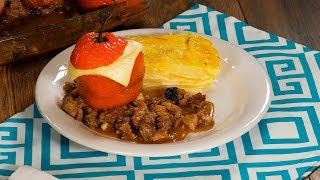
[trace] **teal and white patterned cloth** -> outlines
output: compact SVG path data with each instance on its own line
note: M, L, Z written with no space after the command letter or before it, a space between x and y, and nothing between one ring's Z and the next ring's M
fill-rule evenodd
M73 178L96 179L144 179L148 180L155 179L177 179L181 178L200 179L292 179L301 178L315 169L320 163L320 126L319 122L320 112L320 53L299 44L254 28L234 18L201 5L196 5L172 20L164 24L163 28L177 29L198 32L217 37L238 45L256 58L266 70L270 77L273 91L272 103L267 113L261 122L247 133L231 142L221 146L202 152L179 156L151 158L129 157L104 153L92 150L79 145L62 136L49 126L39 113L36 106L32 105L28 108L14 116L0 126L0 177L7 177L20 165L29 165L47 172L61 179Z

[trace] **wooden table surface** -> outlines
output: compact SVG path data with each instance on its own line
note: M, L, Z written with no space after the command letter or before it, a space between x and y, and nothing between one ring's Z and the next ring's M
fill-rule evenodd
M320 25L319 21L320 15L320 0L310 0L306 1L298 0L153 0L151 7L145 16L141 18L117 28L116 30L135 28L158 27L167 21L173 18L186 10L196 3L205 5L223 13L228 14L257 28L305 45L316 50L320 50ZM42 69L50 59L56 55L59 51L27 59L22 62L18 62L0 67L0 122L6 119L25 108L34 103L34 91L36 79ZM310 178L320 179L316 171Z

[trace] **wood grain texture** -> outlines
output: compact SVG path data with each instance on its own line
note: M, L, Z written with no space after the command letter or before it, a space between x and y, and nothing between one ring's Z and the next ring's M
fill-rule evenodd
M218 11L228 14L237 18L245 22L245 19L242 12L238 0L154 0L149 10L146 15L137 21L129 22L117 28L117 29L138 28L145 28L160 27L164 23L172 19L185 11L195 4L200 4L205 5Z
M319 167L307 177L304 179L309 180L320 180L320 167Z
M288 39L307 46L320 51L320 25L319 21L320 15L320 0L310 0L306 1L300 0L239 0L241 7L243 11L248 24L257 28L277 35Z
M10 64L5 66L0 66L0 113L0 122L27 107L34 102L34 94L35 84L38 76L43 68L50 59L52 59L57 52L52 52L52 53L28 59L26 59L22 62Z

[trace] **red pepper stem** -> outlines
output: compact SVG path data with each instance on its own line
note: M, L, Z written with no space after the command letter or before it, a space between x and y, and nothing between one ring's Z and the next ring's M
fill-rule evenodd
M97 40L98 43L105 42L109 40L105 37L102 37L103 29L104 25L105 27L106 22L108 22L113 15L117 8L117 0L114 0L114 6L113 10L110 14L106 19L100 29L99 32Z

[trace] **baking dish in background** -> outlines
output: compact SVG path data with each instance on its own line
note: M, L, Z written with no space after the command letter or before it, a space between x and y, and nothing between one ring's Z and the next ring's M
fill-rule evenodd
M24 58L29 57L72 45L86 32L94 31L98 32L106 17L110 15L113 10L113 6L107 7L91 12L83 12L80 8L76 7L72 10L72 13L68 14L57 13L50 16L40 17L34 17L39 19L31 20L26 19L23 25L15 24L11 25L9 24L0 29L0 65L2 65L17 61ZM127 0L126 2L120 3L117 7L117 9L103 29L105 31L112 29L128 21L133 21L143 15L151 4L151 0ZM42 22L40 18L44 19Z

